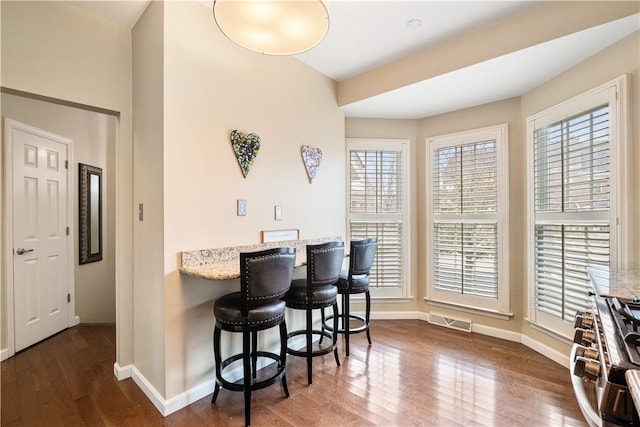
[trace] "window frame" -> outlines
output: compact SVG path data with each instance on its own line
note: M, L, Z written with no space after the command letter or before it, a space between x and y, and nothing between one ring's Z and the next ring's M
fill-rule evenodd
M495 217L495 221L497 228L497 267L498 281L497 285L498 299L489 299L485 297L462 295L435 289L435 283L433 279L435 271L433 252L427 249L426 258L426 301L433 303L453 306L483 313L504 316L511 316L510 300L509 241L509 185L508 124L493 126L438 136L426 138L426 160L425 167L427 171L425 179L426 187L426 223L428 248L434 240L435 219L436 215L433 210L434 197L433 184L433 152L440 148L457 146L492 140L496 142L497 191L496 214L490 214L491 218Z
M564 320L543 312L536 310L535 249L535 231L536 227L534 171L534 135L536 130L558 121L584 113L597 106L607 104L609 109L610 193L608 217L609 233L609 267L613 271L627 264L630 225L627 223L629 206L623 201L628 199L629 192L628 176L630 169L624 159L627 158L627 134L623 130L627 120L627 76L622 76L557 104L527 118L526 128L527 158L527 226L526 233L527 273L527 315L526 320L536 327L551 334L562 338L571 339L574 333L573 319ZM584 212L597 220L602 217L602 213Z
M369 286L371 299L384 300L411 300L410 274L411 270L411 243L410 223L411 201L410 186L411 169L409 153L410 149L410 139L381 139L359 138L346 138L345 142L346 158L345 164L346 170L346 231L348 240L351 240L351 221L370 221L376 217L382 221L397 216L401 217L402 229L402 283L397 287L383 287ZM395 151L401 153L402 165L402 189L403 193L402 214L351 214L351 198L350 151Z

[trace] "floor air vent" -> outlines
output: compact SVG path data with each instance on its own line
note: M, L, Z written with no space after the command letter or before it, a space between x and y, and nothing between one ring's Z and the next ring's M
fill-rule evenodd
M430 314L428 320L429 323L465 332L471 332L471 321L467 321L445 317L441 315L435 314Z

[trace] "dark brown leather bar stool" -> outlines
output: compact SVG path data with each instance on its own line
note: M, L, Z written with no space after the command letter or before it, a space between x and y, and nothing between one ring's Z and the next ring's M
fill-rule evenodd
M342 300L342 312L336 318L333 314L325 317L323 309L323 328L332 332L337 325L336 332L345 336L345 354L349 357L349 338L351 334L366 332L367 340L371 344L369 328L371 303L370 298L369 285L370 273L375 257L377 249L377 238L370 238L350 242L349 269L341 273L337 286L337 290ZM365 316L358 315L350 313L350 295L365 293ZM350 328L350 319L355 319L361 322L360 327ZM332 319L333 323L329 324Z
M344 242L329 242L324 244L312 245L307 245L306 249L307 261L307 278L293 280L291 287L285 298L287 308L306 310L306 325L305 329L289 332L288 339L303 334L306 338L306 347L302 350L293 349L289 345L287 349L289 354L307 358L308 384L312 384L312 363L313 357L322 356L333 351L337 365L340 366L337 351L337 340L336 335L327 331L313 328L312 314L313 310L333 307L334 315L337 315L337 289L335 285L339 277L344 256ZM325 336L331 339L331 345L313 350L313 335Z
M251 402L252 391L266 387L281 380L285 395L289 397L285 369L287 349L287 331L285 319L285 303L282 298L290 288L296 256L295 248L276 248L257 252L240 254L240 291L222 296L214 304L215 326L213 339L216 373L216 380L212 403L216 401L220 388L244 392L245 412L245 425L250 426ZM280 332L280 354L257 350L257 332L279 326ZM243 337L242 352L221 360L221 330L242 333ZM223 372L226 367L238 360L242 360L244 373L242 383L230 381L224 378ZM263 379L257 380L257 358L267 358L276 362L275 373Z

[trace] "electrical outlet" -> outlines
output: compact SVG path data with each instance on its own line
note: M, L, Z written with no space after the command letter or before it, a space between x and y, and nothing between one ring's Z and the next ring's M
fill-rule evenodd
M237 216L246 216L246 208L247 210L246 200L242 199L238 199L237 202Z
M278 221L282 220L282 206L275 206L274 212L275 220Z

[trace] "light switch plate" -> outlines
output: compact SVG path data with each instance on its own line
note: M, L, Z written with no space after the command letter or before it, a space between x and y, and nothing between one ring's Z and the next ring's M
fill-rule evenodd
M274 212L275 220L278 221L282 220L282 206L275 206Z
M246 216L246 211L247 207L246 204L246 200L242 199L238 199L237 202L237 216Z

